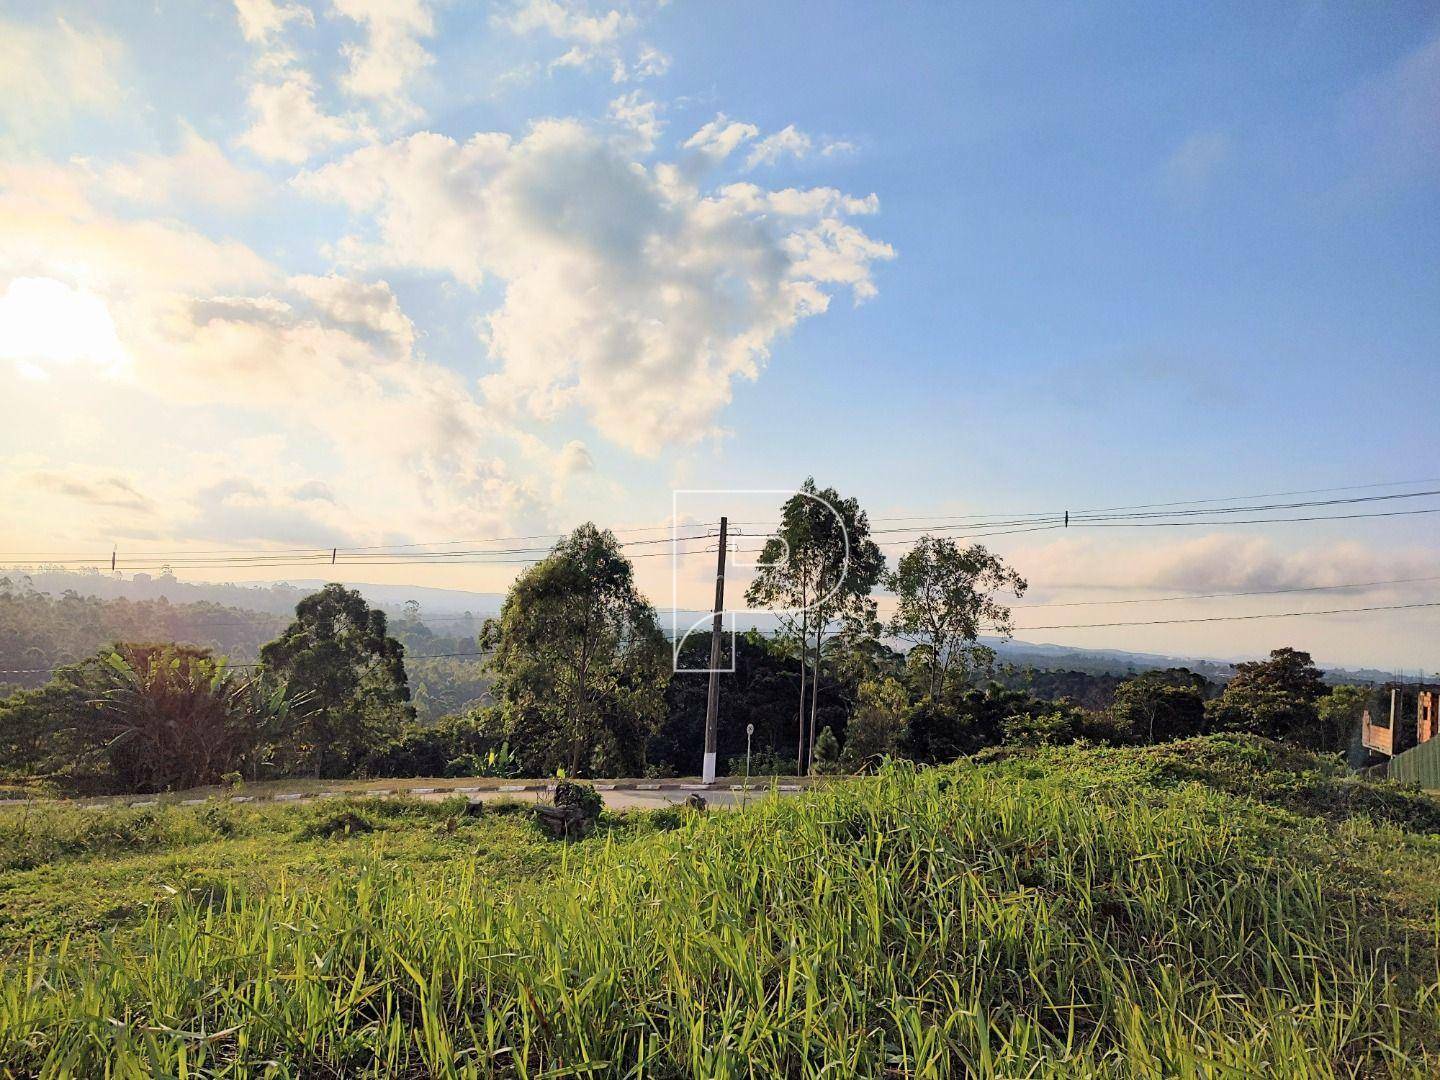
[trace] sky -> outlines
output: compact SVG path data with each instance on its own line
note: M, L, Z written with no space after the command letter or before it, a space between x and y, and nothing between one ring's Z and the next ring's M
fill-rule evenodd
M401 0L238 0L234 3L0 4L0 562L109 558L130 571L168 559L185 579L254 580L325 576L313 567L235 563L231 554L530 537L448 550L532 547L584 520L656 538L677 505L689 521L754 517L780 496L676 497L676 490L789 491L811 475L885 520L931 521L1355 487L1330 497L1440 489L1440 6L1430 4L984 5ZM1014 616L1020 639L1231 658L1291 643L1331 662L1437 670L1440 607L1294 619L1055 629L1060 623L1135 622L1440 601L1440 580L1334 589L1352 583L1440 577L1440 516L1421 514L1345 521L1050 531L986 537L1031 583ZM342 579L499 591L521 566L449 562L336 568ZM702 551L672 572L669 558L636 559L638 580L659 606L705 606L714 572ZM1152 602L1179 593L1245 592L1268 595Z

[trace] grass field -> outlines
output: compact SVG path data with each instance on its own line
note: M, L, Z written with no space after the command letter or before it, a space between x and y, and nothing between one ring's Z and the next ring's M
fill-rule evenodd
M1440 1069L1440 805L1393 787L1350 782L1312 759L1255 741L1214 738L1139 750L1065 749L1016 753L919 773L900 769L734 812L610 818L592 838L569 845L543 839L521 813L464 816L458 804L408 802L94 811L37 810L0 817L6 971L0 978L0 1059L9 1075L86 1076L1156 1076L1434 1076Z

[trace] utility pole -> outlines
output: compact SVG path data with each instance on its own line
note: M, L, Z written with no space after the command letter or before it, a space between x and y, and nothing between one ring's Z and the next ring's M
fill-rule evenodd
M702 774L702 783L712 783L716 776L716 754L719 693L718 668L721 655L721 639L724 605L724 585L727 539L727 517L721 516L719 525L717 569L709 669L709 680Z

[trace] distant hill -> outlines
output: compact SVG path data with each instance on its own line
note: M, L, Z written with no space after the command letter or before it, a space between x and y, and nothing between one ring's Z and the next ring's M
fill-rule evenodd
M184 582L171 575L136 574L127 577L91 570L82 572L43 568L35 570L0 570L0 582L9 579L17 590L27 586L57 598L67 592L104 599L165 600L172 604L213 604L288 617L300 599L325 585L324 579L253 583ZM1001 662L1043 670L1073 670L1098 675L1122 675L1179 666L1188 667L1213 680L1225 682L1234 672L1236 660L1076 647L1014 640L985 639L985 643L996 649ZM459 628L457 621L467 613L479 621L499 613L505 595L421 586L351 583L371 604L400 616L410 600L420 604L419 621L433 624L438 634L450 634ZM1351 669L1317 660L1331 682L1384 682L1394 679L1393 673L1365 668ZM684 609L678 613L679 626L708 630L708 612ZM763 633L775 632L777 620L769 615L740 619L738 629L756 628ZM666 609L660 612L661 627L669 634L672 614Z

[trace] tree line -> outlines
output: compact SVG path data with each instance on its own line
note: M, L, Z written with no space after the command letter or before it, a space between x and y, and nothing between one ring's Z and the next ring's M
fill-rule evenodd
M556 544L547 558L518 575L497 618L486 620L473 642L486 667L470 689L480 701L421 723L404 643L434 640L410 611L395 627L356 592L334 583L300 600L289 625L260 647L255 665L233 665L207 647L122 640L55 671L49 681L0 699L0 767L9 778L44 777L74 789L160 790L276 775L692 775L699 766L707 677L671 671L708 666L709 634L668 641L614 534L587 522ZM1214 731L1253 732L1323 751L1344 751L1352 739L1366 692L1354 687L1329 688L1307 654L1287 647L1239 668L1223 689L1185 668L1153 671L1098 686L1001 670L981 634L1010 634L1009 598L1025 594L1026 580L983 545L927 535L888 568L858 502L809 481L781 507L781 523L764 548L746 602L779 613L780 633L736 636L721 697L720 750L734 774L744 767L746 725L754 725L750 764L753 772L853 772L891 756L939 763L995 745L1060 743L1083 739L1114 744L1158 742ZM892 615L879 620L875 592L882 587L894 598Z

